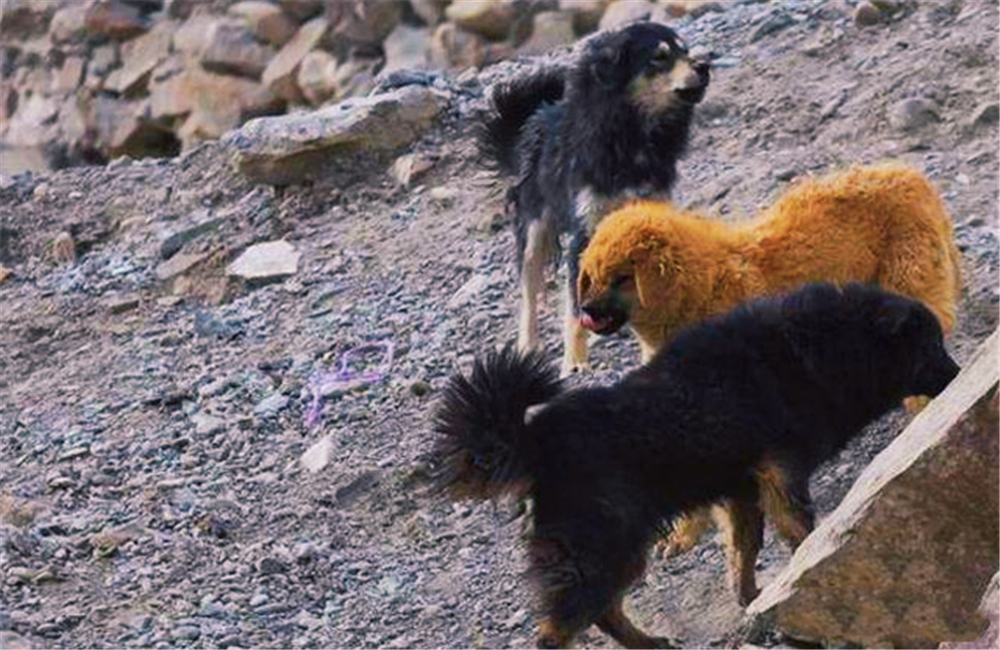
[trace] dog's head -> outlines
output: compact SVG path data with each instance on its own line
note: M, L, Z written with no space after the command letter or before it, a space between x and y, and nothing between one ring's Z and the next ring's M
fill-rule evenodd
M935 397L945 389L961 369L945 350L942 328L939 321L927 307L921 303L898 295L886 293L885 297L873 298L875 315L872 323L888 357L887 366L893 366L907 384L907 394ZM848 291L862 291L861 287L848 287Z
M596 333L606 335L616 331L639 315L641 310L669 311L663 303L669 299L669 288L676 273L676 266L669 240L669 234L663 212L672 209L665 204L649 202L635 202L609 215L602 221L581 258L577 287L581 308L581 324Z
M945 349L942 327L931 311L919 301L873 286L851 283L840 289L824 282L808 286L788 295L782 309L785 320L796 326L787 330L815 374L826 378L826 384L848 392L861 391L853 400L859 403L878 396L894 402L910 395L938 396L961 370Z
M690 56L686 45L671 28L653 22L638 22L619 30L599 35L589 42L578 68L578 84L593 92L622 97L648 116L653 117L668 113L680 106L692 106L702 100L709 82L711 63L707 60Z

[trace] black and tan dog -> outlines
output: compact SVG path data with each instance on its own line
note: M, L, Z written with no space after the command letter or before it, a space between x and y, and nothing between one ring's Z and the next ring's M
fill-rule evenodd
M518 341L520 350L536 349L539 344L537 304L543 285L546 262L559 260L559 234L570 232L565 313L563 374L587 364L587 333L579 324L575 283L578 272L578 258L599 218L628 199L646 195L665 198L676 178L676 162L685 149L694 106L702 100L709 80L709 63L692 58L675 32L662 24L644 22L595 36L585 43L575 64L569 70L551 69L498 86L492 94L492 109L482 131L481 147L485 156L496 164L498 171L512 178L506 201L514 213L522 296Z
M541 600L539 647L565 646L594 622L625 647L665 647L669 640L647 636L622 613L623 594L643 574L648 548L663 525L679 513L708 504L726 502L732 521L728 527L729 567L742 604L757 596L753 566L762 542L764 512L796 545L814 525L808 482L811 472L870 422L899 404L904 395L941 393L959 370L944 348L940 323L923 304L879 289L850 284L842 290L822 283L786 295L749 303L685 331L644 366L613 386L563 391L554 371L538 353L517 353L510 346L477 362L469 379L459 374L450 381L437 415L434 456L439 483L455 497L486 499L506 494L530 495L535 503L528 558ZM526 411L533 405L544 405L526 422Z

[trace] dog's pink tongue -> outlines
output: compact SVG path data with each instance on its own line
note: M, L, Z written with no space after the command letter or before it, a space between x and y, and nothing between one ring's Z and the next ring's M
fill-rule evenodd
M591 315L586 313L583 313L580 318L580 322L583 327L590 330L595 331L598 325Z

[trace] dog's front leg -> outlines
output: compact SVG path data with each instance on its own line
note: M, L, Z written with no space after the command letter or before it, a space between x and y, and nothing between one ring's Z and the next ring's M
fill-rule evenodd
M539 349L538 297L543 291L545 256L544 228L541 220L534 220L528 226L526 241L521 270L521 302L518 335L518 350L525 351Z
M590 367L589 362L588 330L583 327L580 321L579 299L576 288L577 279L579 275L579 258L589 239L581 233L575 233L571 240L567 257L567 274L564 297L564 324L563 333L564 351L561 376L565 377L576 372L589 371Z

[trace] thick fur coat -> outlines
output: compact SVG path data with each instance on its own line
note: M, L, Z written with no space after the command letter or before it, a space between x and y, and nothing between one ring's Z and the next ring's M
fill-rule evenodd
M481 148L485 158L511 182L507 192L508 210L513 212L522 285L522 296L518 343L522 350L539 348L537 301L542 290L546 263L560 260L559 235L570 233L566 311L564 369L567 373L586 360L586 332L579 325L575 288L578 258L595 224L611 209L636 196L666 197L676 178L676 162L686 147L694 106L702 99L709 80L709 63L693 59L673 29L657 23L642 22L594 36L583 45L575 63L567 69L550 69L494 87L491 97L491 109L481 131Z
M961 288L960 257L953 240L952 223L936 191L920 172L908 166L886 164L875 166L858 166L822 179L808 179L796 184L758 217L745 223L730 224L681 211L666 202L635 202L608 216L600 225L582 257L578 288L584 313L584 325L600 333L609 333L628 323L639 339L645 361L686 325L728 309L752 297L787 290L808 281L869 282L921 301L936 315L947 333L954 327Z
M938 395L959 371L945 350L939 321L920 303L876 289L851 284L841 291L829 284L810 286L784 297L753 302L686 331L651 361L613 386L563 391L554 371L539 353L516 353L511 347L478 360L470 377L455 375L447 387L437 414L434 459L439 484L455 497L489 498L507 493L530 496L535 503L528 547L530 570L540 596L539 647L564 647L593 623L626 647L671 647L668 639L650 637L633 625L622 611L624 593L643 575L648 548L662 526L680 512L724 500L736 524L730 527L731 571L742 601L755 597L754 564L762 542L764 508L771 519L792 521L806 533L814 523L808 488L809 474L870 422L915 393ZM528 408L544 405L526 422Z

